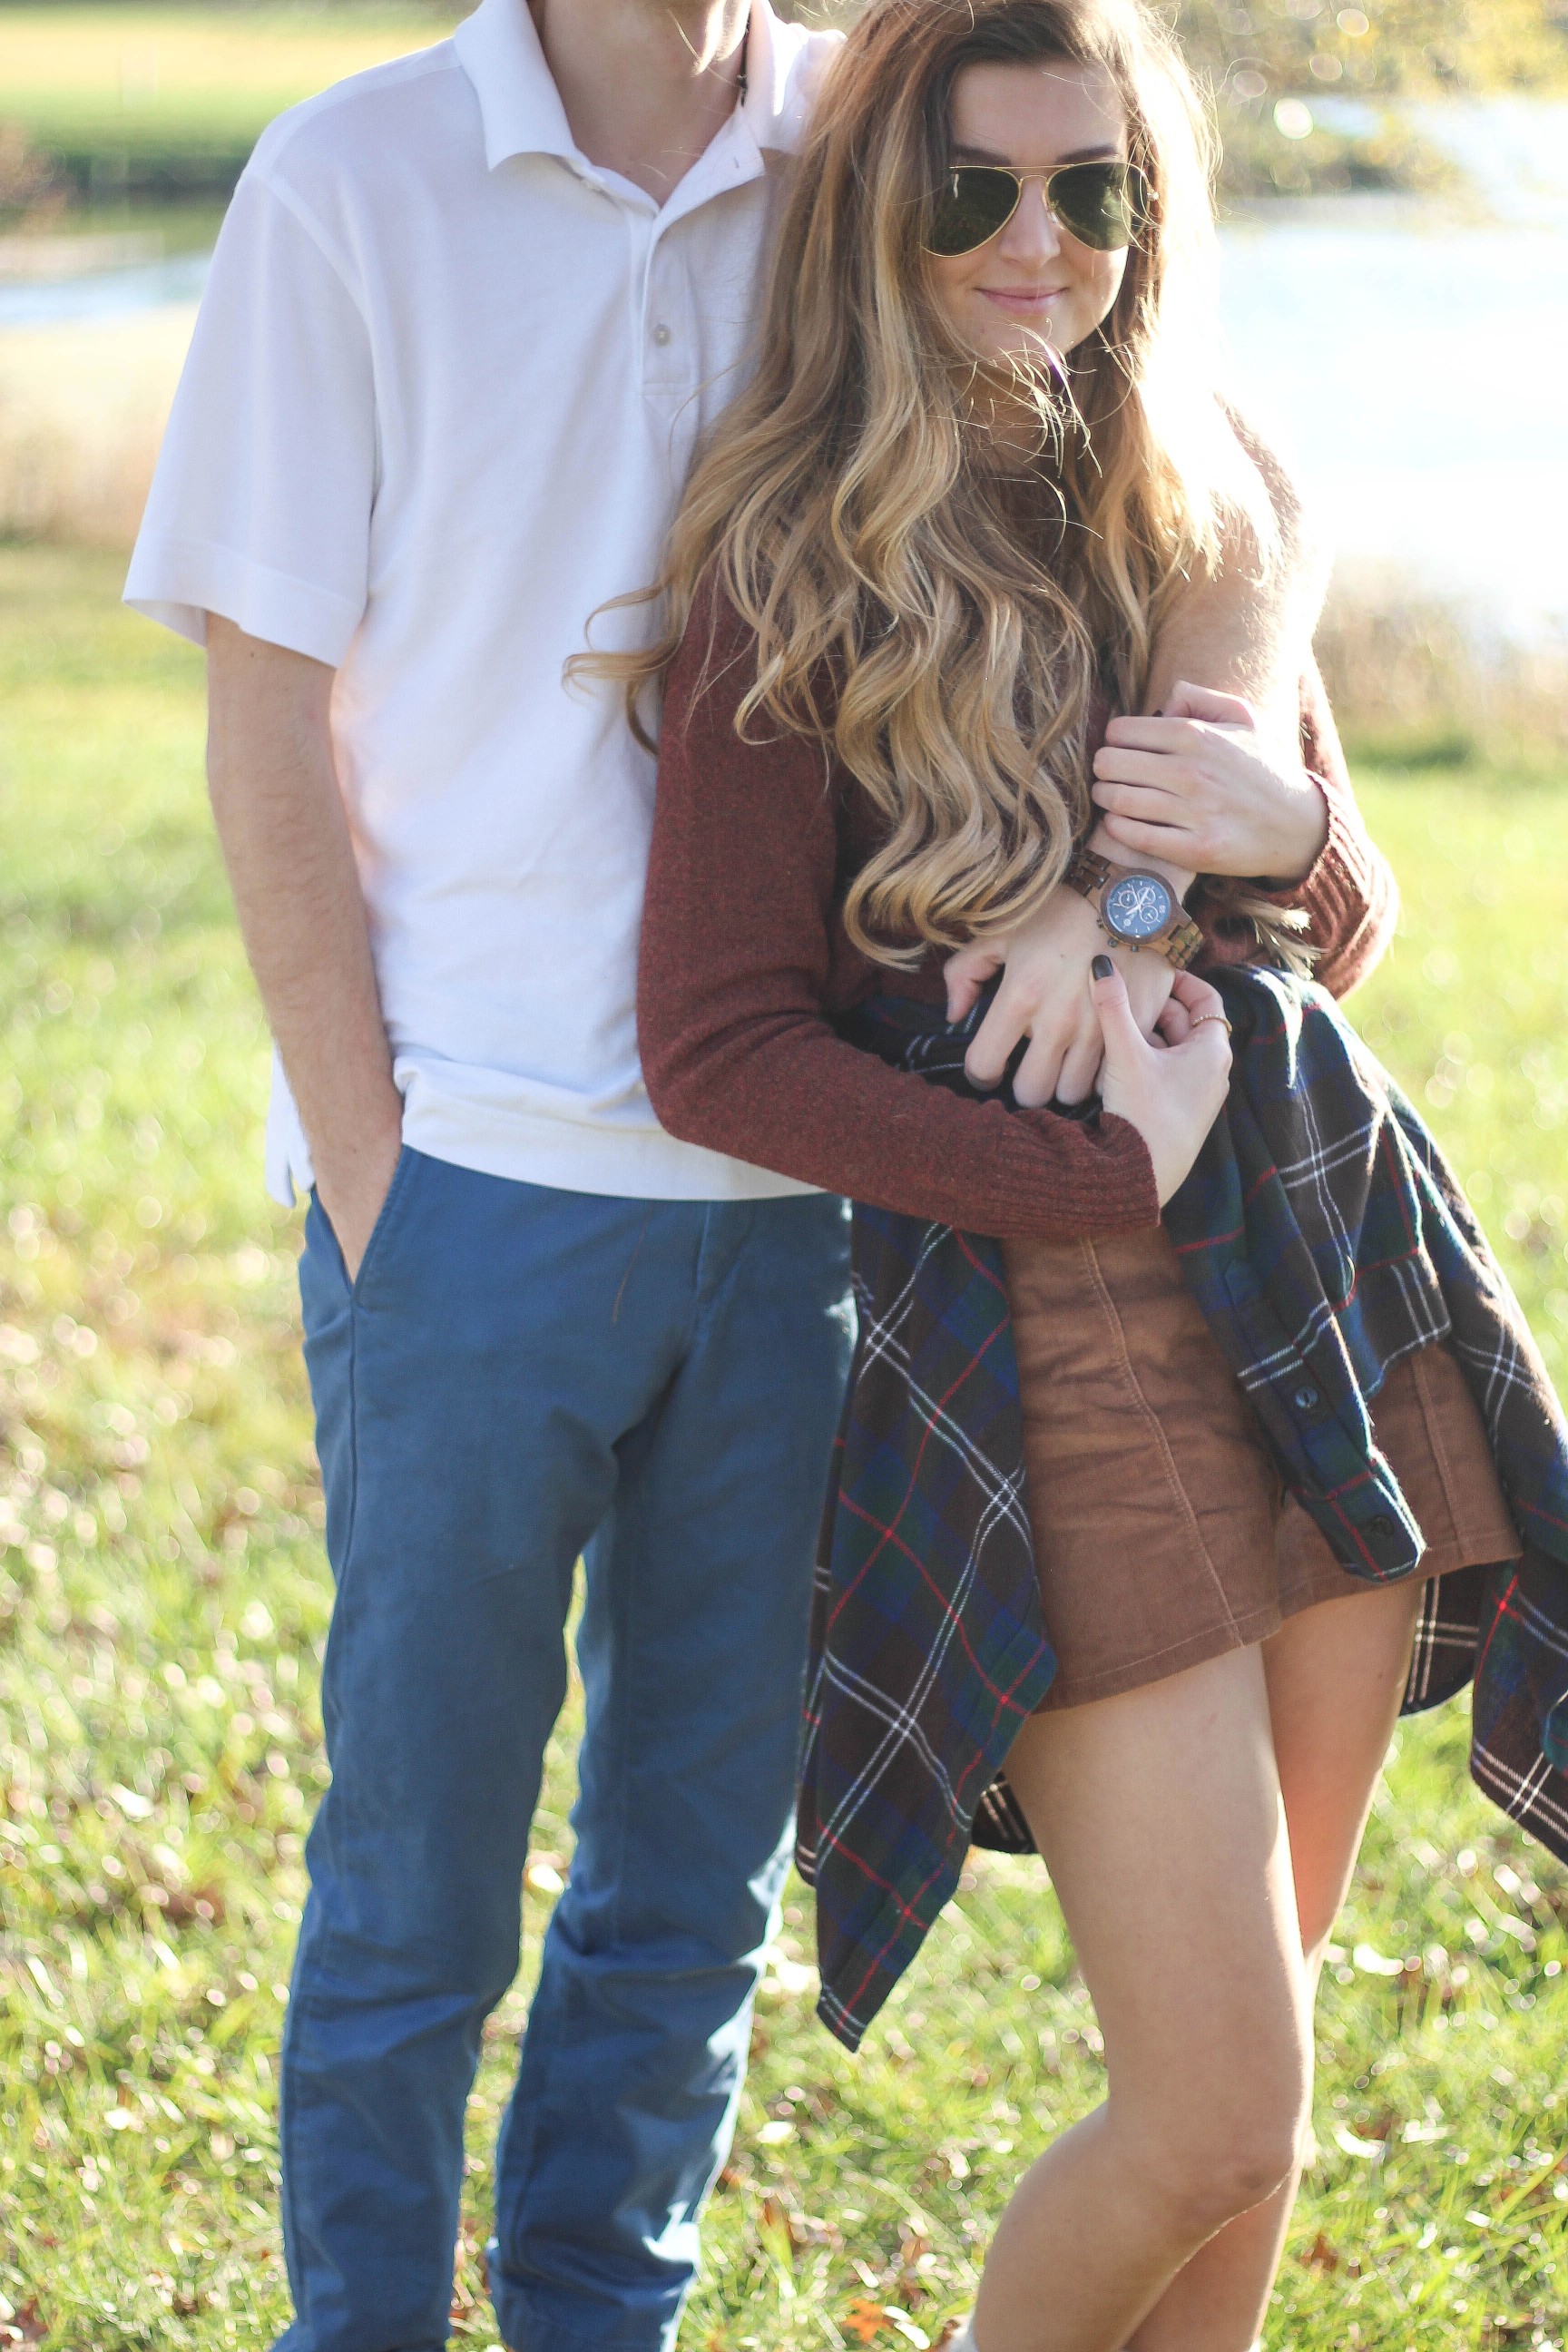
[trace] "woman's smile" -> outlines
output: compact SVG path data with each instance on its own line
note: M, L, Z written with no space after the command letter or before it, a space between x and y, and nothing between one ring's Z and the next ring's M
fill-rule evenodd
M975 289L986 299L1011 315L1027 316L1048 311L1051 305L1058 301L1068 289L1059 284L1042 287L1025 287L983 286Z

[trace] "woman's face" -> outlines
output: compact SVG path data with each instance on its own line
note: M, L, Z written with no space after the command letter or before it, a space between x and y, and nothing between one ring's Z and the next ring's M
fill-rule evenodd
M1126 158L1126 116L1109 72L1102 68L1045 58L1032 63L984 63L967 67L956 77L950 106L952 163L1004 165L1026 177L1022 200L1003 229L986 244L966 254L927 257L934 296L952 332L984 363L1037 358L1042 343L1062 356L1080 343L1109 313L1121 289L1126 251L1096 251L1079 242L1054 219L1046 204L1045 176L1063 163Z

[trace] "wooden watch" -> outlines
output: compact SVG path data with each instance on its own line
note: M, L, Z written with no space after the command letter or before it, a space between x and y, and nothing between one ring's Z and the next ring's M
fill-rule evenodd
M1193 962L1204 943L1201 929L1187 915L1169 883L1152 871L1117 866L1098 854L1081 846L1076 851L1062 878L1094 907L1101 928L1114 943L1136 952L1147 947L1163 957L1174 970L1184 970Z

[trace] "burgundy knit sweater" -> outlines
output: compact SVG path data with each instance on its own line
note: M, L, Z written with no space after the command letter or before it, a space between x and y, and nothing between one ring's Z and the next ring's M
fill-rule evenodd
M700 598L668 682L639 967L638 1028L642 1064L655 1111L670 1134L871 1204L1006 1239L1062 1239L1152 1227L1160 1214L1152 1161L1138 1130L1110 1113L1086 1120L963 1098L842 1041L834 1017L879 989L942 1001L942 953L909 974L870 962L847 941L839 916L848 882L875 847L876 812L854 779L799 735L745 744L734 733L734 713L752 673L751 639L727 604L712 630L712 604ZM1376 962L1391 934L1398 906L1392 874L1364 830L1316 668L1302 680L1302 756L1325 790L1329 838L1310 876L1280 898L1308 914L1320 982L1342 996ZM1208 928L1210 961L1234 960L1237 951Z

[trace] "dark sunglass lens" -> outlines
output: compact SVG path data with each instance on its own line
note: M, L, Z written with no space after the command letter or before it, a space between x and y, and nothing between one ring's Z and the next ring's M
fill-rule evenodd
M950 257L977 249L1000 231L1017 205L1020 191L1016 178L1005 171L981 166L965 166L952 170L935 195L926 245L931 253Z
M1118 163L1073 165L1052 175L1048 196L1053 210L1072 236L1091 249L1104 251L1123 249L1131 242L1134 226L1134 206L1131 174L1127 166Z

